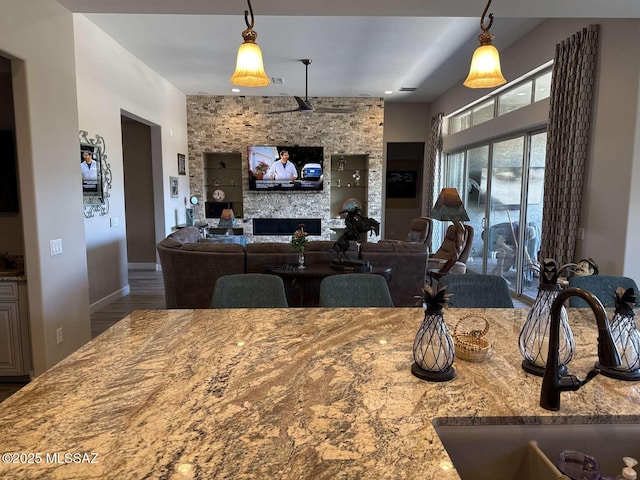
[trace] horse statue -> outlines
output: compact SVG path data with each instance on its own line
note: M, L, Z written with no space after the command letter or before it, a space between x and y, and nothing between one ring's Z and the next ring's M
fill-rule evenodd
M360 208L356 207L348 210L341 210L340 214L346 213L345 223L346 229L330 249L330 253L336 253L336 258L341 261L341 254L345 261L349 259L346 253L349 249L350 241L355 240L359 240L362 233L367 233L379 235L380 223L374 219L362 216Z

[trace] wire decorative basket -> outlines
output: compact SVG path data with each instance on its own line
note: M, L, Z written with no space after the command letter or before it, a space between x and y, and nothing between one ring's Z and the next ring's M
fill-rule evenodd
M491 343L484 337L489 329L489 323L485 317L477 314L470 314L461 318L454 327L453 336L455 351L455 356L461 359L472 362L481 362L486 360L491 356L492 352Z

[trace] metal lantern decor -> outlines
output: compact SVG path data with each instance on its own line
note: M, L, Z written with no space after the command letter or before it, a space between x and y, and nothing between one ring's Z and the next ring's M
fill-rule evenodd
M554 259L544 259L540 274L540 283L536 299L528 314L519 336L519 348L523 358L522 367L525 371L543 377L546 364L549 346L549 330L551 315L551 306L562 289L557 283L559 271L570 265L563 265L559 270ZM562 373L566 371L566 366L572 358L575 348L573 335L568 322L568 318L566 310L563 305L560 310L560 329L559 362Z
M610 326L612 338L618 352L621 361L621 365L617 367L609 367L599 366L602 374L613 378L632 381L636 381L640 380L640 333L637 328L635 322L633 309L636 303L636 293L633 288L625 289L619 286L615 293L615 311Z
M452 366L455 352L453 340L446 327L443 317L443 306L447 303L449 295L445 294L445 286L436 292L428 285L424 285L421 299L425 312L424 319L414 339L413 350L414 362L410 371L417 377L424 380L439 382L451 380L457 376Z

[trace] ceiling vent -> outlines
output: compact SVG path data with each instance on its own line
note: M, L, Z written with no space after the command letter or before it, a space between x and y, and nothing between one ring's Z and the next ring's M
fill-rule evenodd
M271 77L271 80L273 84L284 84L284 79L281 77Z
M404 92L413 92L417 90L417 88L415 87L401 87L399 91Z

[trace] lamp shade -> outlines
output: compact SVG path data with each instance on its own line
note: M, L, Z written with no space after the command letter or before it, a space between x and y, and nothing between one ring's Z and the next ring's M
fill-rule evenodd
M456 188L443 188L440 193L438 198L430 213L430 217L436 220L445 221L469 221L468 215L464 207Z
M232 220L236 218L232 209L223 209L221 214L220 217L223 220Z
M270 81L265 72L264 67L261 50L259 46L254 42L245 38L245 42L239 47L238 51L236 67L235 71L230 80L232 84L249 87L269 86Z
M475 50L473 54L469 73L467 78L464 82L464 86L471 88L491 88L507 83L501 72L500 60L498 50L491 44L482 44Z

